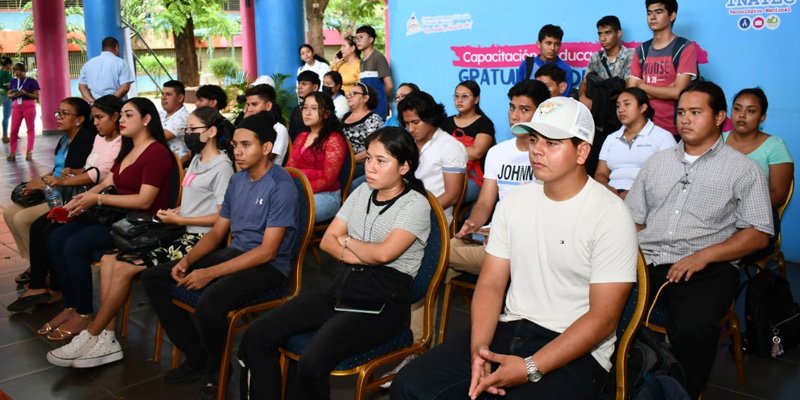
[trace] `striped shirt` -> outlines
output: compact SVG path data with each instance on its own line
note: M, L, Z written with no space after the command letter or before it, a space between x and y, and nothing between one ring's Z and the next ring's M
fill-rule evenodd
M639 244L649 265L671 264L700 250L725 241L739 230L751 227L768 234L773 235L772 214L768 186L757 164L719 140L713 146L692 163L685 160L683 141L674 148L655 153L643 166L625 200L636 224L646 225L638 234Z

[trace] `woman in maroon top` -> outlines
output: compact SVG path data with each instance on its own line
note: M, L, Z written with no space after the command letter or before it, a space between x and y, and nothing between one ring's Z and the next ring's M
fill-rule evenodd
M341 204L341 187L338 179L348 148L341 131L340 123L334 112L334 105L330 96L321 92L314 92L306 97L302 109L302 116L304 124L309 127L310 131L300 133L295 139L287 165L301 170L308 178L314 193L315 207L315 221L325 221L331 219L337 212Z
M113 242L110 236L110 226L79 218L87 209L97 206L109 206L135 211L145 211L154 215L157 210L169 208L170 182L176 162L166 143L163 128L156 107L148 98L131 98L123 105L119 125L122 141L121 150L110 172L103 181L85 193L79 195L63 207L69 212L69 216L77 219L52 232L48 239L48 250L54 273L59 280L63 291L65 309L41 328L38 334L47 335L48 340L57 341L68 340L88 326L93 312L92 295L92 277L90 264L96 253L112 249ZM117 186L117 194L100 194L101 190L111 185Z

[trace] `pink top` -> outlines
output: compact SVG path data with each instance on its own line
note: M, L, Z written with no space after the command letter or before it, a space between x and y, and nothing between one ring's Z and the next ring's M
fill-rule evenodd
M323 144L321 148L303 147L310 132L303 132L298 135L293 142L292 150L286 166L300 169L308 178L314 193L335 191L341 188L338 178L348 150L344 137L341 133L333 132Z
M110 142L100 135L96 135L93 144L92 151L86 160L85 169L96 166L97 170L88 171L90 177L97 183L101 182L110 170L113 165L115 160L119 153L121 146L122 135L118 135L115 139ZM97 172L99 170L99 178Z

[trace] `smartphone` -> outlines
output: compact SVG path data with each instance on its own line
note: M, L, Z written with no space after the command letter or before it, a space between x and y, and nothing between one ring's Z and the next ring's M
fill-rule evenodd
M373 302L369 301L351 300L339 299L334 307L334 311L346 312L350 312L371 314L375 315L380 314L385 306L385 303Z
M341 51L338 51L336 54L336 58L338 59L342 59L343 57L343 55Z
M475 245L483 245L485 239L485 235L478 233L471 233L473 234L466 235L462 237L462 240L468 243Z

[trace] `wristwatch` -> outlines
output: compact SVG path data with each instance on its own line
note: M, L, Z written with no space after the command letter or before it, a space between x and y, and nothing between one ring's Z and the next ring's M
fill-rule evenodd
M527 377L528 381L534 383L538 382L542 379L543 375L539 369L536 366L533 359L533 356L529 356L523 359L526 367L527 373Z

